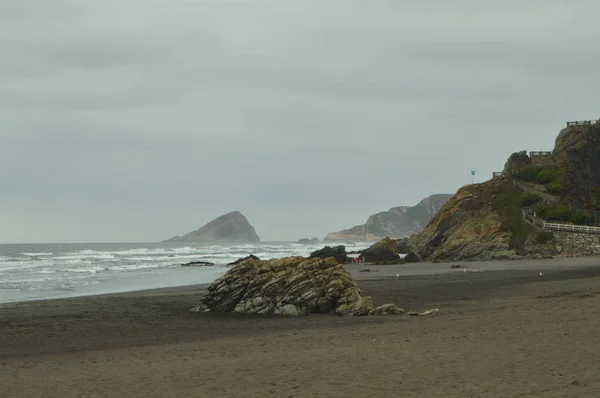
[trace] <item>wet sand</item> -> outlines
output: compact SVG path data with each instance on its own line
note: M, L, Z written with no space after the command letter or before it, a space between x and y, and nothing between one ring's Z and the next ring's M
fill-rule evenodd
M374 278L359 281L364 294L373 296L377 304L392 302L408 310L441 309L437 315L426 317L349 317L314 315L288 318L188 312L198 301L202 286L0 305L0 397L432 397L600 397L600 266L591 266L595 260L587 260L586 267L535 266L520 270L461 272L413 276L385 277L398 268L381 266L365 277ZM481 265L470 263L474 270Z

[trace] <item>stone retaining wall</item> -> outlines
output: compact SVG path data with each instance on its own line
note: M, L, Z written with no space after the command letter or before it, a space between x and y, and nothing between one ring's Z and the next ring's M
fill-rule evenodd
M575 255L600 255L600 234L592 234L568 232L561 232L554 231L553 233L558 252Z

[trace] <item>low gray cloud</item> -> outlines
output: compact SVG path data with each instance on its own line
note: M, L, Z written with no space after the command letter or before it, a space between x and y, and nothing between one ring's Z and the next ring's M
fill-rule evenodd
M326 233L362 222L369 214L398 205L412 205L429 194L454 191L470 181L470 170L475 168L481 181L500 169L509 154L517 150L549 149L566 120L597 118L596 92L600 51L594 41L600 30L595 22L600 8L594 1L508 1L491 4L466 0L453 2L343 1L127 1L82 2L73 0L26 0L0 3L0 182L4 186L0 194L0 241L134 241L157 240L188 231L227 211L237 209L246 214L264 240L283 240Z

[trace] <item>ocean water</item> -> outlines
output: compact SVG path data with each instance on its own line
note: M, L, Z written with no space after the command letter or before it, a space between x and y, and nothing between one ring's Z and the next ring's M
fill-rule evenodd
M226 264L253 253L263 260L297 255L306 256L311 252L324 246L324 244L304 245L288 242L263 242L250 244L241 244L133 243L49 244L22 244L0 245L0 302L5 302L119 292L156 288L209 283L227 271ZM192 261L209 261L215 266L184 267L180 264ZM363 250L369 243L347 243L347 251Z

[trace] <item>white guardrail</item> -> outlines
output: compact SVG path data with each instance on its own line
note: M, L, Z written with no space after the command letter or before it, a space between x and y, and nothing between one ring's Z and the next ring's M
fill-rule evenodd
M543 222L541 226L545 229L560 231L574 232L587 233L593 233L600 234L600 227L585 226L579 225L552 223Z

